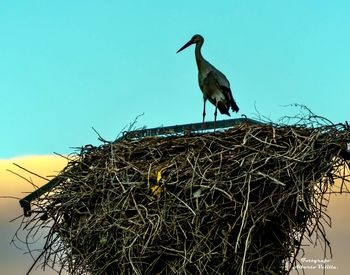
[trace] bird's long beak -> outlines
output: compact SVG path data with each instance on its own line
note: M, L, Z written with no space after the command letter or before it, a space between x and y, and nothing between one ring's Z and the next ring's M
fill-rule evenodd
M189 41L178 50L177 53L178 53L188 47L193 44L192 38L190 41Z

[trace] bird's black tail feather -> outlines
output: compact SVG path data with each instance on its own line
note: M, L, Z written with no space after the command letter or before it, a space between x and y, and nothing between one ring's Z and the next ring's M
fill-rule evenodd
M225 86L220 86L221 89L224 94L224 95L226 99L226 103L227 101L229 102L229 106L225 105L227 106L225 111L223 113L220 109L221 113L229 114L229 108L231 107L233 112L237 112L239 111L239 107L238 106L233 98L232 93L230 88ZM214 104L215 106L215 103Z
M239 110L239 108L234 99L231 97L231 101L230 104L233 112L238 112Z

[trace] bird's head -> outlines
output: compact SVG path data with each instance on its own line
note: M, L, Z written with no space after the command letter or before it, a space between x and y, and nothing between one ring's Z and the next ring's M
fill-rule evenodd
M191 45L194 44L200 43L203 44L204 40L204 39L201 35L197 34L195 34L187 43L180 48L177 52L178 53Z

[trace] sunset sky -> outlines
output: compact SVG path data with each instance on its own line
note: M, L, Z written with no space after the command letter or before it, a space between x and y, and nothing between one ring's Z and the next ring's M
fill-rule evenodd
M4 160L0 160L0 196L12 196L22 198L34 190L31 184L15 175L14 173L19 174L29 180L38 185L42 185L45 181L22 170L13 164L13 162L23 167L44 177L50 178L63 168L68 162L62 157L50 155L41 155L39 156L30 156L13 158ZM31 258L28 254L24 255L25 250L20 250L9 244L19 225L20 219L10 223L9 221L23 214L23 212L19 205L18 200L12 199L6 199L0 198L0 274L13 275L25 274L28 269L33 262ZM40 272L40 270L34 272L35 275L44 274L54 274L51 272ZM23 249L26 247L18 242L17 245ZM8 172L9 170L15 173Z
M0 1L0 120L1 124L0 147L0 196L24 196L19 192L31 192L33 187L5 169L14 170L22 174L12 163L17 163L44 176L53 175L65 166L65 160L52 154L56 152L64 155L73 152L73 148L88 144L99 145L94 128L106 139L113 140L140 114L136 127L153 127L201 121L202 96L197 83L197 70L192 47L178 54L175 52L196 33L204 35L203 56L225 74L230 81L240 112L231 116L238 117L244 114L251 118L260 115L275 120L285 115L298 113L298 109L284 106L295 103L304 104L314 112L338 123L349 119L350 85L349 78L350 50L350 2L343 0L328 1L320 0L291 0L173 1L119 1L115 0L39 1ZM8 246L15 226L7 222L20 213L18 202L10 199L0 199L1 254L0 263L0 274L22 274L30 261L13 247ZM333 244L341 250L349 243L347 208L350 202L344 196L335 198L333 227L338 230ZM214 108L207 104L207 120L213 119ZM37 184L43 184L39 179L26 174ZM350 262L345 260L341 265L350 269ZM329 274L344 274L330 270Z

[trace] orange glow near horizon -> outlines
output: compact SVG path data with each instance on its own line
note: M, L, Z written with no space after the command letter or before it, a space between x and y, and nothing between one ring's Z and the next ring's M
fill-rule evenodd
M0 196L8 196L23 197L24 193L30 192L34 191L34 187L28 182L20 177L21 176L30 181L37 186L40 186L48 182L43 179L28 172L13 164L17 164L24 168L45 178L49 179L58 174L67 164L67 160L63 157L55 155L36 155L32 156L26 156L7 159L0 159Z

